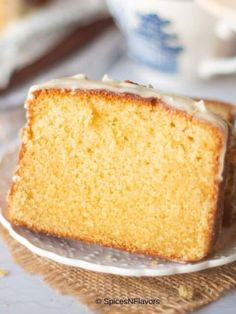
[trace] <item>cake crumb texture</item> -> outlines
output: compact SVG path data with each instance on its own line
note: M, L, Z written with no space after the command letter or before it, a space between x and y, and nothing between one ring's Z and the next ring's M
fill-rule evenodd
M68 89L63 92L57 89L34 91L34 97L28 103L28 124L24 131L23 140L19 163L20 167L16 172L18 179L13 182L8 201L9 205L8 216L13 223L23 225L33 230L57 236L77 239L142 253L183 261L196 261L201 259L211 251L217 234L217 225L221 216L219 198L221 184L219 180L220 156L225 138L222 130L210 123L170 108L157 99L138 97L103 91L88 91L78 90L72 94Z

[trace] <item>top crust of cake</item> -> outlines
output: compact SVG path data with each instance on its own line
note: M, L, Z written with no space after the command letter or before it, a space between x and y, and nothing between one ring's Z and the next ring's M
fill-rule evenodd
M32 86L29 91L28 98L24 106L27 108L27 102L33 99L36 91L51 89L70 90L72 95L78 90L103 90L114 93L125 94L130 94L144 98L154 98L159 100L169 107L178 111L183 111L190 115L214 125L224 133L225 142L223 143L219 160L219 172L218 177L219 181L223 181L223 176L225 157L229 133L229 128L227 122L218 115L209 110L206 106L203 100L195 100L191 98L170 93L162 92L156 90L150 85L148 86L140 85L131 81L116 81L111 79L105 74L102 81L92 80L88 79L85 74L78 74L78 75L56 79L40 84Z

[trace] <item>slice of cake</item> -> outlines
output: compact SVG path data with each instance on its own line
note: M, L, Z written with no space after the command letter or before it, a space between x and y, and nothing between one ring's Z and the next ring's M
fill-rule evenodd
M89 80L81 75L74 77L56 80L31 88L27 102L28 123L23 132L23 142L19 158L19 163L9 195L8 202L9 206L8 215L12 223L21 225L33 230L56 236L87 241L130 251L159 256L170 260L187 261L199 261L212 251L222 223L222 208L226 170L225 163L229 142L229 126L221 117L207 110L203 101L198 102L188 98L165 93L129 82L116 82L105 78L102 82Z

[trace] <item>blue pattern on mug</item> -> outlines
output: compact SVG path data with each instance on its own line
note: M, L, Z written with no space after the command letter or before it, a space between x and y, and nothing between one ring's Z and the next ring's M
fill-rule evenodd
M156 14L138 14L139 24L137 28L131 31L129 30L127 35L128 43L129 50L131 55L142 62L157 69L161 71L172 73L177 72L178 68L178 58L179 54L183 51L183 47L178 43L178 38L176 34L172 34L168 31L168 27L171 23L169 20L161 18Z

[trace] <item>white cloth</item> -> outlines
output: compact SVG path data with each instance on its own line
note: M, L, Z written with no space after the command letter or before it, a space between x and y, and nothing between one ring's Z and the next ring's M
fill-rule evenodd
M67 58L62 62L58 63L41 73L33 79L3 96L0 97L0 111L10 109L10 107L14 107L23 106L24 101L27 97L27 93L31 85L37 84L55 78L74 75L78 73L84 73L94 79L101 79L102 76L109 71L110 67L117 62L124 51L124 42L119 32L115 29L109 29L85 47L76 52L68 58Z
M3 88L7 85L12 74L15 70L19 69L32 62L45 53L51 48L73 28L79 24L86 24L93 20L95 20L108 14L105 4L103 0L57 0L31 13L11 24L0 34L0 87Z

